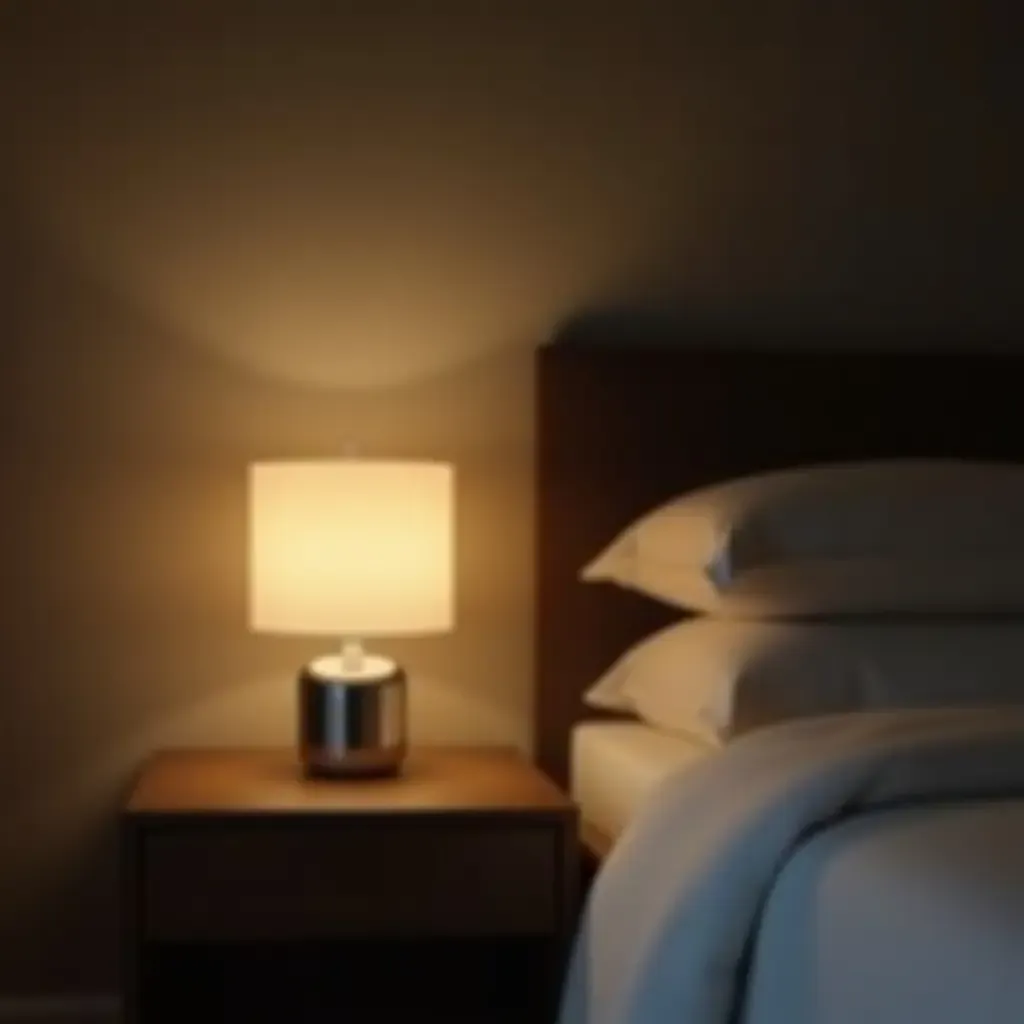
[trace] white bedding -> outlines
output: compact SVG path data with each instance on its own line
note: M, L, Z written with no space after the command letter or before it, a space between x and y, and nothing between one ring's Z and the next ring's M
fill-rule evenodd
M572 759L571 786L573 798L580 810L582 820L610 839L616 838L633 818L649 793L664 779L676 771L716 753L713 748L698 741L658 731L642 723L630 721L614 722L596 721L583 723L574 728L571 742Z
M1021 933L1024 905L1024 801L899 808L851 818L818 834L797 850L778 877L760 923L744 1003L743 1024L958 1024L972 1022L1017 1024L1024 1010L1024 945Z
M1015 1024L1024 1019L1024 985L1008 979L1007 963L1020 966L1024 923L1015 912L995 923L982 907L971 921L955 909L965 893L989 883L987 908L1022 907L1019 870L994 876L975 855L989 850L991 837L1004 837L1007 812L1018 820L1024 807L1024 710L993 709L874 712L809 719L758 730L658 785L607 859L590 893L564 994L560 1024L733 1024L740 1009L753 1024L845 1024L849 1017L824 1015L816 1003L801 1017L791 985L771 985L769 955L758 931L772 928L773 887L800 856L849 821L862 820L860 835L880 835L886 861L898 836L886 823L906 820L910 811L929 812L948 838L938 872L911 856L907 877L888 870L872 879L869 859L857 858L858 867L835 892L832 907L867 908L867 892L878 895L870 938L872 961L883 973L871 983L891 1010L898 978L902 992L935 992L908 1019L936 1024L964 1024L955 1000L941 997L951 979L934 973L943 956L924 964L917 954L933 946L935 928L970 927L959 950L967 976L977 981L978 1019L990 1024ZM792 901L776 923L778 956L792 955L797 945L785 926L795 918ZM886 895L883 877L907 898L910 878L929 914L908 914L907 903ZM812 900L806 939L822 934L817 914L825 905ZM752 980L748 955L756 948L761 969ZM964 822L963 807L975 808L983 819Z

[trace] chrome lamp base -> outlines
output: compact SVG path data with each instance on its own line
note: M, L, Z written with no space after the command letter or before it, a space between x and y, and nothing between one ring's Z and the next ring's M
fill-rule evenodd
M354 779L387 777L399 774L406 754L406 674L391 660L372 657L357 672L347 672L339 658L322 658L304 667L298 676L299 706L299 751L304 774L312 778Z

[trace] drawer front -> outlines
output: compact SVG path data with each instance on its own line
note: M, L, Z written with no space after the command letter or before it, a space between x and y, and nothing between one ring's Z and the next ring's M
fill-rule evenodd
M349 819L345 822L267 821L170 825L149 829L143 840L142 900L144 936L151 940L196 941L422 935L451 936L549 933L559 925L557 892L560 831L554 824L460 820L449 823L380 819L368 822Z

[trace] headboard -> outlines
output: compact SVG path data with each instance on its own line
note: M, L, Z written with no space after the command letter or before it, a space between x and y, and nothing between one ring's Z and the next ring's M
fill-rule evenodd
M589 714L580 697L611 662L644 635L680 616L676 611L611 586L578 583L578 570L636 516L658 503L694 487L755 472L815 462L894 457L950 457L1024 460L1024 351L1014 354L1003 339L985 339L985 351L948 348L948 339L935 339L936 348L923 347L921 338L903 339L855 339L827 351L799 346L803 338L737 338L640 323L614 326L583 321L566 326L537 356L536 508L537 514L535 728L538 761L557 781L567 781L570 728Z

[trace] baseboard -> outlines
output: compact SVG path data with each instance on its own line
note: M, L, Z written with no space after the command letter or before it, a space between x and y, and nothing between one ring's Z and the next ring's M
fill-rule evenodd
M33 997L0 998L0 1024L73 1024L116 1024L120 1017L120 999L114 995L92 994L54 997L47 996Z

